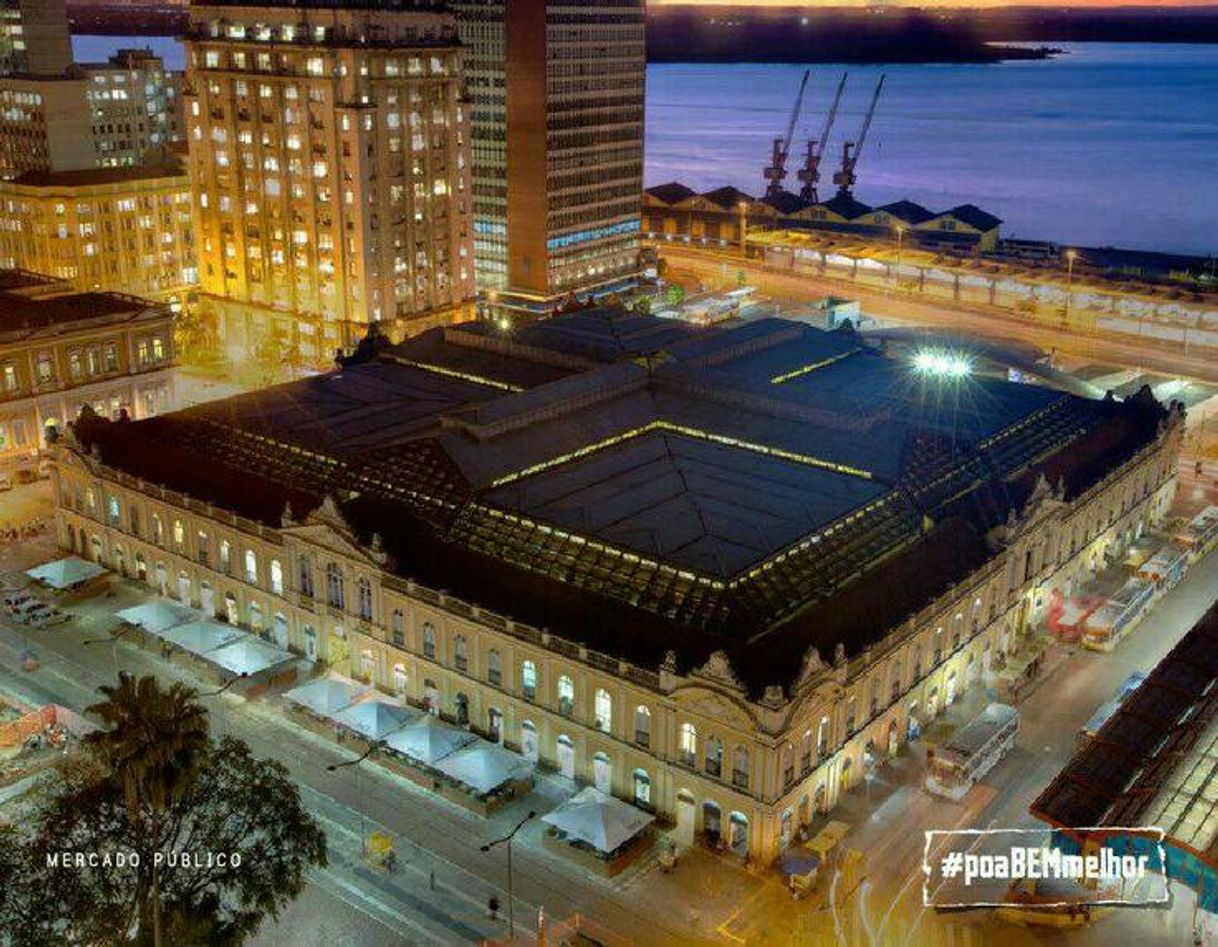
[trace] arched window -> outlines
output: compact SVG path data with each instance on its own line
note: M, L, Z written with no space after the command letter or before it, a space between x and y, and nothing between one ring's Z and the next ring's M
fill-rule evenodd
M247 550L244 557L245 573L245 578L246 582L253 584L257 583L258 577L257 556L253 550Z
M497 686L502 683L502 667L500 654L497 649L493 648L489 650L487 657L487 678L490 683Z
M468 648L466 640L463 635L456 635L453 641L453 650L454 664L457 670L465 673L468 669Z
M794 750L792 746L788 743L783 748L781 752L781 758L784 786L793 783L795 779Z
M747 748L742 745L736 745L733 754L733 766L732 781L735 786L747 789L749 784L749 756Z
M176 550L181 551L185 544L185 528L180 520L175 519L173 523L173 542Z
M712 736L707 739L706 746L706 753L705 770L709 775L717 777L721 775L722 771L722 759L723 755L722 742L717 738Z
M574 701L574 688L573 683L570 677L563 675L558 680L557 686L558 708L559 713L565 716L569 716L573 713Z
M436 647L436 639L434 626L429 622L424 622L422 629L423 650L424 656L430 659L435 659Z
M813 739L812 730L807 730L803 735L801 747L801 770L803 775L810 773L812 768Z
M299 580L299 590L301 594L307 597L312 598L314 594L312 560L310 556L305 555L301 555L298 560Z
M282 595L284 590L282 565L278 559L271 559L269 571L272 591L278 595Z
M522 662L521 677L521 684L522 694L525 699L530 701L535 700L536 696L537 682L537 673L535 663L529 660Z
M372 587L370 581L365 577L361 577L358 581L357 585L358 599L358 609L359 617L367 621L371 621L373 616L373 606Z
M163 525L159 514L153 512L152 517L152 538L154 543L159 546L163 546L164 542Z
M635 711L635 742L642 747L648 747L650 743L651 715L649 709L643 705L638 705Z
M679 740L679 761L685 765L692 767L696 762L698 740L696 727L691 723L686 722L681 726ZM710 742L708 740L708 753Z
M608 692L603 689L598 689L594 697L595 725L598 730L608 733L612 728L612 700Z
M259 632L263 629L263 619L261 607L257 602L250 602L248 606L248 614L249 626L252 631Z
M394 665L393 670L393 685L395 695L402 699L406 696L407 688L407 673L403 664L399 663Z
M374 658L373 653L366 649L361 652L360 666L362 676L366 679L371 679L374 667Z
M395 609L392 613L391 618L391 625L392 643L398 647L404 647L405 643L405 617L403 612L399 609Z
M231 565L231 546L229 541L226 539L220 541L219 552L219 559L220 571L227 573L230 569Z
M335 562L329 562L325 567L326 583L326 600L328 605L337 609L343 609L345 605L345 595L344 582L340 566Z

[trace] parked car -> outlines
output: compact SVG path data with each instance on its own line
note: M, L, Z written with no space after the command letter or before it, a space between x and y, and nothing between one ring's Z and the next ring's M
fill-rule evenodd
M33 614L49 608L44 602L34 598L30 598L15 606L11 612L12 617L19 623L29 623Z
M3 597L3 605L5 612L11 615L18 606L28 602L35 601L29 593L23 590L9 590L4 592Z

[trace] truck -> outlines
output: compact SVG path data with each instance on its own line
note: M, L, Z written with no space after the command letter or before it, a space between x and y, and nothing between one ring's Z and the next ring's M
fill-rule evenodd
M928 752L928 773L924 786L930 793L958 801L1016 745L1020 716L1015 708L1005 704L991 703L972 721L958 730L940 747L932 747Z
M1094 650L1112 651L1116 644L1137 625L1149 608L1158 590L1153 582L1134 577L1130 579L1099 608L1086 619L1082 641L1083 646Z

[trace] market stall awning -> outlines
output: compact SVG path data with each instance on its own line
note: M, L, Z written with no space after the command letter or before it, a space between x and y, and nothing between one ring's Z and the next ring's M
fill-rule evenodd
M369 692L371 688L335 674L314 680L288 691L284 695L285 699L309 710L317 715L329 717L350 704L359 697Z
M425 714L386 737L386 745L392 750L429 765L433 764L477 739L474 735L444 723L431 714Z
M374 698L349 705L332 716L334 722L373 740L379 740L420 716L420 712L379 698Z
M802 847L790 847L782 855L780 865L782 873L788 875L806 876L817 870L822 862L822 858L814 852Z
M206 660L235 675L254 675L295 660L295 656L271 645L252 635L246 635L233 642L205 654Z
M27 570L26 575L47 585L56 590L70 589L104 573L105 569L99 565L73 556L62 558Z
M212 621L197 620L161 631L158 636L164 641L177 646L195 655L204 655L219 648L226 646L246 636L243 632L234 629L227 625Z
M170 600L158 599L114 613L116 617L128 624L140 627L149 632L157 635L166 630L199 619L201 615L193 609Z
M439 761L435 766L439 771L484 795L513 780L527 779L532 771L532 765L522 757L495 744L480 741L478 744L459 750Z
M600 792L593 787L586 787L553 811L543 816L543 821L565 832L568 837L582 841L603 853L613 852L640 833L653 821L654 817L614 797Z

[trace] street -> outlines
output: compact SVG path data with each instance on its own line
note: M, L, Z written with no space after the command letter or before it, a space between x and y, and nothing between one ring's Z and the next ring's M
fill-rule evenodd
M1195 347L1185 353L1128 336L1103 336L1064 329L1058 319L1036 321L1009 311L981 305L968 305L941 298L930 299L850 280L775 269L736 254L665 244L658 248L668 267L666 279L692 288L699 283L709 288L737 289L736 274L742 271L750 287L782 304L803 304L832 294L860 301L865 314L884 322L932 327L994 339L1032 344L1045 351L1117 365L1144 368L1172 375L1183 374L1205 381L1218 381L1218 363L1208 351Z

